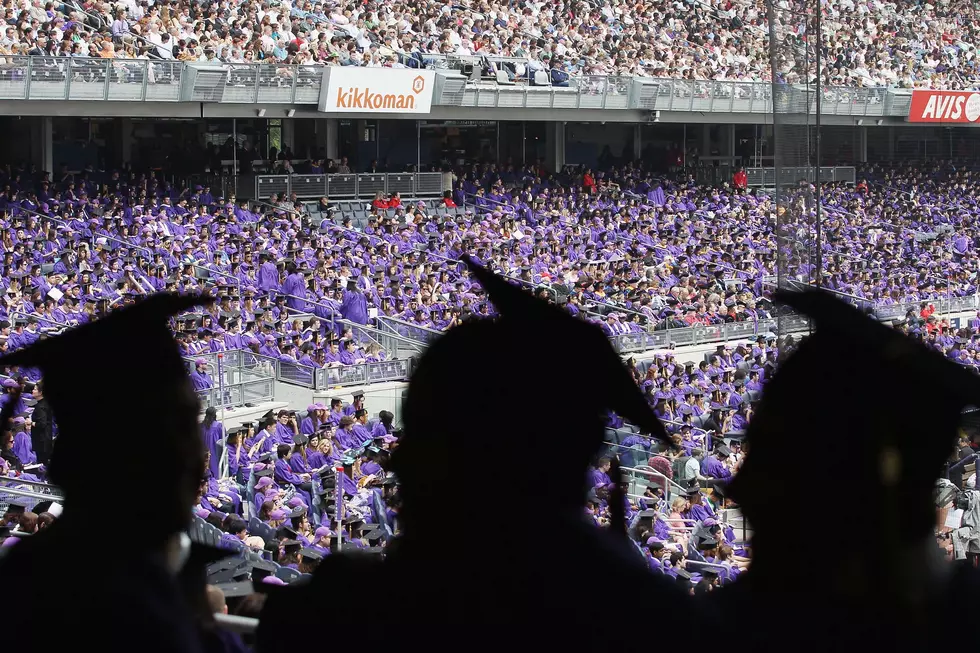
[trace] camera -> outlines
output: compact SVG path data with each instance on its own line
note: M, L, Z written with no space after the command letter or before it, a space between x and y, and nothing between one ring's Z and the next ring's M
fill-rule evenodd
M964 511L969 509L971 491L962 491L957 494L955 501L955 508L959 510L964 510Z

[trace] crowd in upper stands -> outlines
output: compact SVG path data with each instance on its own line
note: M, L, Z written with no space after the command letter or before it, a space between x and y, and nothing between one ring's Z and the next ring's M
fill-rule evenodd
M510 72L527 80L537 71L559 71L551 80L566 81L569 75L625 75L696 80L770 80L766 3L761 0L710 0L694 3L653 0L627 4L618 0L501 3L481 2L366 3L301 0L190 3L185 0L159 5L149 0L46 2L39 0L5 2L5 28L0 44L0 54L20 54L234 63L264 62L310 65L344 65L399 68L437 65L444 55L490 55L515 59ZM944 0L934 3L836 0L823 6L824 84L871 87L976 88L977 81L978 8L966 0ZM791 84L813 79L812 58L786 54L805 40L807 28L798 4L782 1L779 35L788 45L778 64L778 74Z

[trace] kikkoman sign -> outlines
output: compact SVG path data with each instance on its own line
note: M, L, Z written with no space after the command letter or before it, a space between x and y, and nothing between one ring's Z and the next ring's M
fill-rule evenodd
M372 68L354 67L329 67L327 71L327 80L321 89L319 110L323 112L354 113L430 114L435 74L431 71L411 69Z

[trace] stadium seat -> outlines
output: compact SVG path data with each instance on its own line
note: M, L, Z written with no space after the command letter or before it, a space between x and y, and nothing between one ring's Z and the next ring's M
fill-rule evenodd
M292 582L300 577L301 575L298 571L289 567L281 566L275 572L275 576L286 583Z

